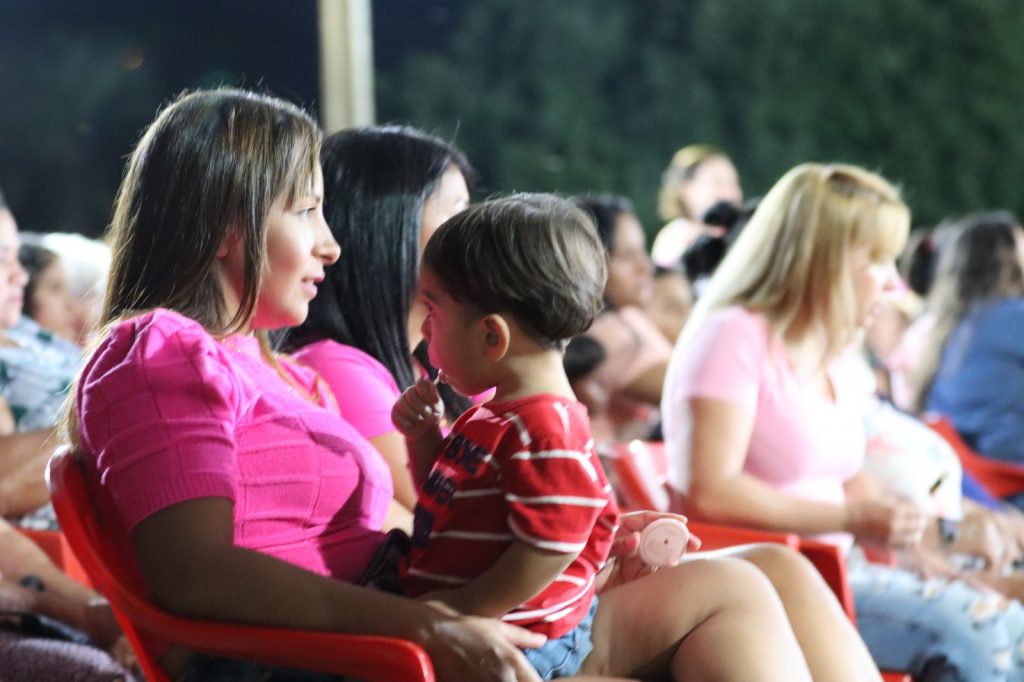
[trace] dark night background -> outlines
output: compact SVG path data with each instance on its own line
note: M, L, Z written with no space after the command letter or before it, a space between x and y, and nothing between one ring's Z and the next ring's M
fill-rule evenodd
M733 155L748 194L759 194L793 164L807 160L844 160L866 165L902 184L918 223L932 224L945 216L990 207L1024 210L1018 179L1024 176L1024 140L1020 123L1024 97L1024 4L1014 0L703 0L377 0L372 3L378 121L411 123L455 140L481 170L484 194L507 190L614 191L632 196L650 233L658 227L653 208L659 176L674 150L691 142L713 142ZM318 44L314 0L0 0L0 184L24 231L71 230L96 235L103 231L127 152L161 104L186 88L229 84L264 89L315 110L318 104Z

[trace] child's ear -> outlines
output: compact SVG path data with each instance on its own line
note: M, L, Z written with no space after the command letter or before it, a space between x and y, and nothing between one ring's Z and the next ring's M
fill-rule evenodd
M511 341L510 327L507 320L501 314L489 314L481 319L483 330L484 352L487 359L493 362L501 360L508 351Z

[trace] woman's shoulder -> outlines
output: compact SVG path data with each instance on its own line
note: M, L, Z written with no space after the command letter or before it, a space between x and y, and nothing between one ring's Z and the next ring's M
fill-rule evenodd
M176 360L190 365L197 356L222 354L218 342L196 321L179 313L165 309L156 309L112 323L92 353L84 374L88 376L105 367L128 364L147 365L165 364Z
M396 384L388 369L377 359L359 348L328 339L309 344L292 353L292 357L300 363L315 370L331 383L333 383L333 377L343 374L350 381L355 375L364 376L371 376L390 385Z
M329 339L325 339L308 344L295 351L290 355L306 364L314 365L326 362L341 362L383 368L384 366L374 357L359 348Z
M1001 322L1004 321L1016 322L1020 323L1024 322L1024 297L1007 297L993 302L989 307L989 314L993 317L999 318Z
M363 400L370 402L382 400L390 405L401 391L388 369L375 357L364 350L328 339L309 344L292 353L292 357L301 365L314 371L330 386L344 413L353 413L352 400Z
M709 312L705 321L705 325L717 330L721 333L727 331L731 333L741 333L745 332L754 333L766 336L770 327L767 317L761 312L749 309L740 305L730 305Z

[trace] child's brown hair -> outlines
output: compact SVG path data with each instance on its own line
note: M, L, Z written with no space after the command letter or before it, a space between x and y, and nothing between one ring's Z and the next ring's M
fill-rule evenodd
M445 222L430 239L423 254L423 264L435 274L448 294L461 304L471 306L484 313L510 314L534 341L561 349L569 339L586 331L602 307L606 272L604 249L588 216L569 201L549 194L516 194L505 198L490 200L469 208Z

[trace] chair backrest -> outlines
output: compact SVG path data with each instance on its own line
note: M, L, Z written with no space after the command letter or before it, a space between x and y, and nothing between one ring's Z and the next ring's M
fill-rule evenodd
M950 420L940 414L926 414L923 421L947 441L956 453L965 471L972 475L988 493L1000 499L1024 491L1024 466L997 460L979 454L966 444Z
M158 663L158 657L170 643L202 652L270 664L349 675L382 682L386 680L434 680L432 664L424 651L414 643L398 639L239 625L179 617L166 612L154 604L147 593L106 490L98 484L98 478L75 453L65 449L50 460L48 475L51 496L59 521L71 547L98 590L107 597L124 632L135 650L147 679L151 682L161 682L169 679Z
M622 505L625 509L641 509L667 511L670 506L670 497L667 486L668 472L668 462L663 443L658 441L646 441L634 440L627 443L618 443L610 457L613 476Z

